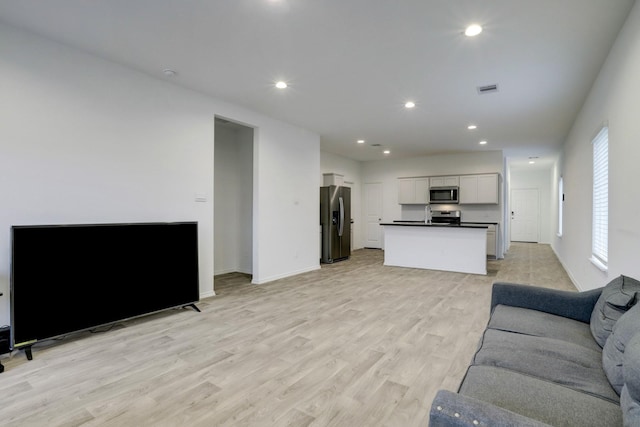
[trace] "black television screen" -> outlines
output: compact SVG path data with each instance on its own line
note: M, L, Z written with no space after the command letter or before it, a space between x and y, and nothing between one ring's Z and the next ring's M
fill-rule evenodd
M17 226L11 227L11 335L13 348L29 347L37 341L56 337L171 308L193 304L199 300L197 222L176 222L172 223L146 223L67 225Z

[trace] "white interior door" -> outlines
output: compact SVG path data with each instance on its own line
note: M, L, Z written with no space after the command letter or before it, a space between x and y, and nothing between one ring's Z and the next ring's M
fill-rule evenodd
M539 242L539 194L538 189L512 189L511 194L511 241L528 242Z
M382 219L382 183L364 183L365 201L365 247L381 249L382 247L382 228L379 224Z

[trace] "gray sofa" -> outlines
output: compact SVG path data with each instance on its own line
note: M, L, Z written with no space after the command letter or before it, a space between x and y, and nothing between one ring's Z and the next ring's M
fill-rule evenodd
M585 292L561 291L531 286L505 283L494 283L492 293L491 316L478 347L457 393L440 389L431 404L430 427L449 426L640 426L640 304L635 304L640 297L640 282L625 276L619 276L603 288Z

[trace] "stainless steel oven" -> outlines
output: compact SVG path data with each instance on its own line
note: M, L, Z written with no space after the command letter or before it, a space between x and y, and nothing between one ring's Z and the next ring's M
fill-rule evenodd
M461 211L459 210L443 211L445 210L432 210L432 224L439 224L460 225L461 221Z
M459 187L455 186L451 186L449 187L431 187L429 191L429 200L431 204L458 204L458 199Z

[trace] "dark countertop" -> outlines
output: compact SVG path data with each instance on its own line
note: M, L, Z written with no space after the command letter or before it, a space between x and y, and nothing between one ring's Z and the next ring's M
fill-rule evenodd
M473 224L477 224L484 225L484 224L489 225L498 225L498 222L482 221L475 221L473 222L462 222L462 224L469 224L469 225Z
M380 225L385 226L405 226L428 227L434 227L457 228L487 228L492 224L468 223L455 224L439 223L435 223L427 224L422 221L395 221L390 223L386 222L384 223L380 223Z

